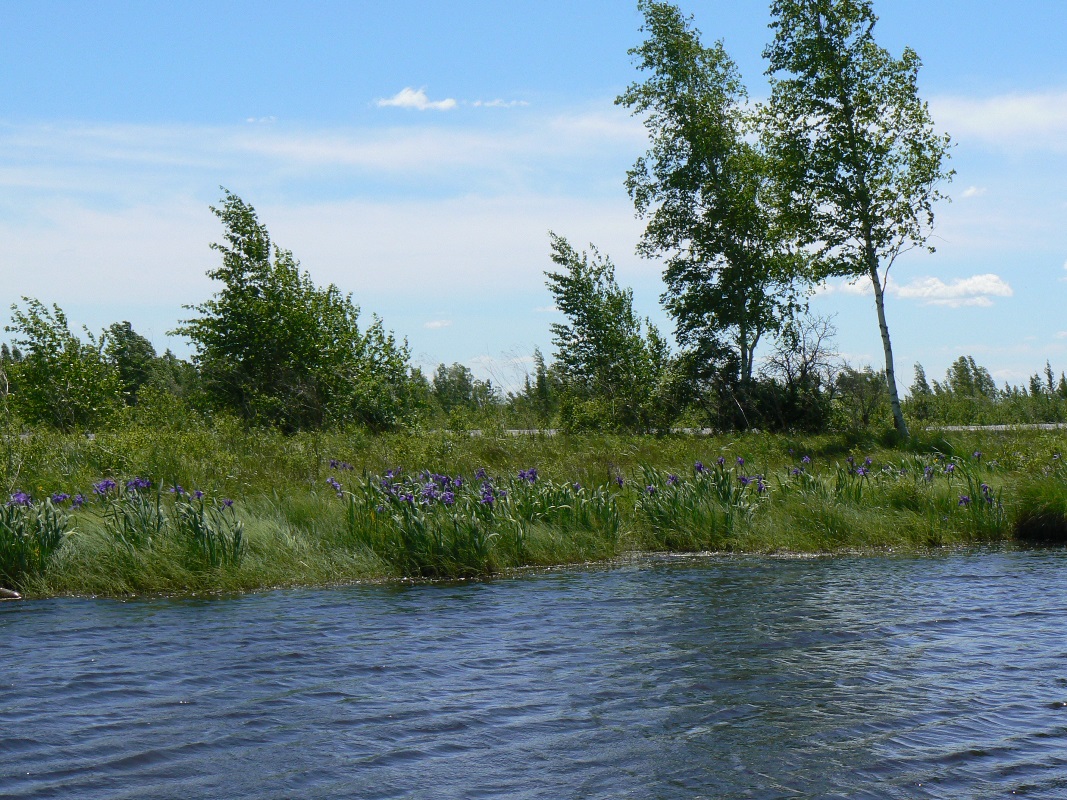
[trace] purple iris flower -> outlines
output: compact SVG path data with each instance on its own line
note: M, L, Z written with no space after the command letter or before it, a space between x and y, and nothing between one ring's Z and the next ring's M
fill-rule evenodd
M221 502L225 508L232 508L235 502L231 499L223 499Z
M63 503L67 500L70 499L70 495L65 493L56 493L51 496L51 500L53 504L59 504Z
M98 495L103 496L116 487L117 485L115 481L110 479L105 479L93 485L93 492Z
M648 485L647 487L646 485L646 492L650 495L654 495L656 492L656 487L652 485Z
M802 457L801 462L804 464L810 464L811 460L810 456L806 455Z
M746 463L743 457L737 457L736 462L737 466L742 466Z
M447 490L442 493L440 498L442 503L447 506L452 506L455 502L455 496L453 492Z
M135 477L127 482L126 485L127 491L132 493L143 489L147 489L151 487L151 481L146 478Z
M10 506L19 506L28 507L32 505L32 501L30 495L25 492L20 491L10 495L10 499L7 505Z
M181 497L187 494L183 487L176 484L169 489L169 493L176 495L176 497Z
M679 479L677 475L672 474L668 474L667 481L666 481L668 485L674 485L678 483Z
M967 506L971 503L971 498L967 495L961 495L959 499L959 506Z
M194 490L193 495L198 500L203 498L204 494L201 490L198 489Z
M81 493L75 495L72 501L72 508L77 509L82 507L87 501L86 497Z
M624 480L623 476L619 475L620 476L616 476L615 481L619 487L623 487L625 483L625 478Z
M696 461L694 467L695 471L698 473L702 473L705 471L705 467L701 461Z

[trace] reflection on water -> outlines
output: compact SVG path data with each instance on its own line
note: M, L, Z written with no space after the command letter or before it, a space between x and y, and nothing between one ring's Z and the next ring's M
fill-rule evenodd
M607 569L567 570L486 583L293 591L215 600L62 600L0 605L0 640L6 656L0 683L0 796L16 798L461 798L938 797L1067 796L1067 582L1065 552L982 552L919 558L766 559L744 558L669 559Z

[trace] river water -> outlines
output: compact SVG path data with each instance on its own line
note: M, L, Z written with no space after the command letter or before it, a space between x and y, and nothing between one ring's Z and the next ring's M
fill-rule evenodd
M1067 797L1067 553L1060 551L973 551L918 557L652 559L620 566L552 571L480 583L280 591L234 598L118 601L70 599L0 604L0 797L9 798L780 798Z

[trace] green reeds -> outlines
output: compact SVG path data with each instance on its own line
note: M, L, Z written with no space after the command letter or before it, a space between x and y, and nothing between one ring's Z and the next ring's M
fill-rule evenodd
M609 559L628 551L832 552L877 548L910 548L1011 540L1016 532L1043 531L1041 538L1067 539L1067 471L1058 456L1067 437L1040 433L917 439L890 450L873 441L750 435L703 439L694 437L473 438L450 432L405 437L329 434L289 436L230 428L215 433L226 441L209 448L209 431L115 432L93 441L47 434L45 448L30 440L10 443L19 474L6 476L9 491L32 485L38 497L82 489L95 480L91 503L69 511L19 491L4 508L3 577L26 594L237 591L268 586L345 582L365 578L463 578L489 575L517 567ZM161 491L162 476L204 489L204 494ZM117 479L131 474L152 476L151 489L128 480L120 490ZM61 529L59 539L27 531Z

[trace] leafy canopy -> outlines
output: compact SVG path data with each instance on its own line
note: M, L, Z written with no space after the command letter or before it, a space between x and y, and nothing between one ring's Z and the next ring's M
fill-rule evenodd
M666 256L664 304L676 321L679 343L710 352L714 342L726 334L735 343L743 379L751 379L753 352L763 332L778 331L794 309L803 260L791 246L787 231L780 225L775 207L769 163L757 137L760 118L750 104L736 66L720 42L706 48L691 21L671 2L640 2L647 40L629 51L645 79L632 85L615 100L643 116L652 146L627 174L626 186L640 216L649 220L637 250L646 257Z
M222 264L207 274L223 286L208 302L188 307L199 315L183 322L176 332L191 339L206 391L217 405L236 412L249 421L277 425L290 430L356 422L380 429L397 425L410 414L409 356L406 344L399 345L377 317L363 334L358 327L359 308L332 284L320 290L287 249L273 248L266 227L259 222L253 207L228 191L220 207L211 209L226 227L225 241L211 246L222 255Z

